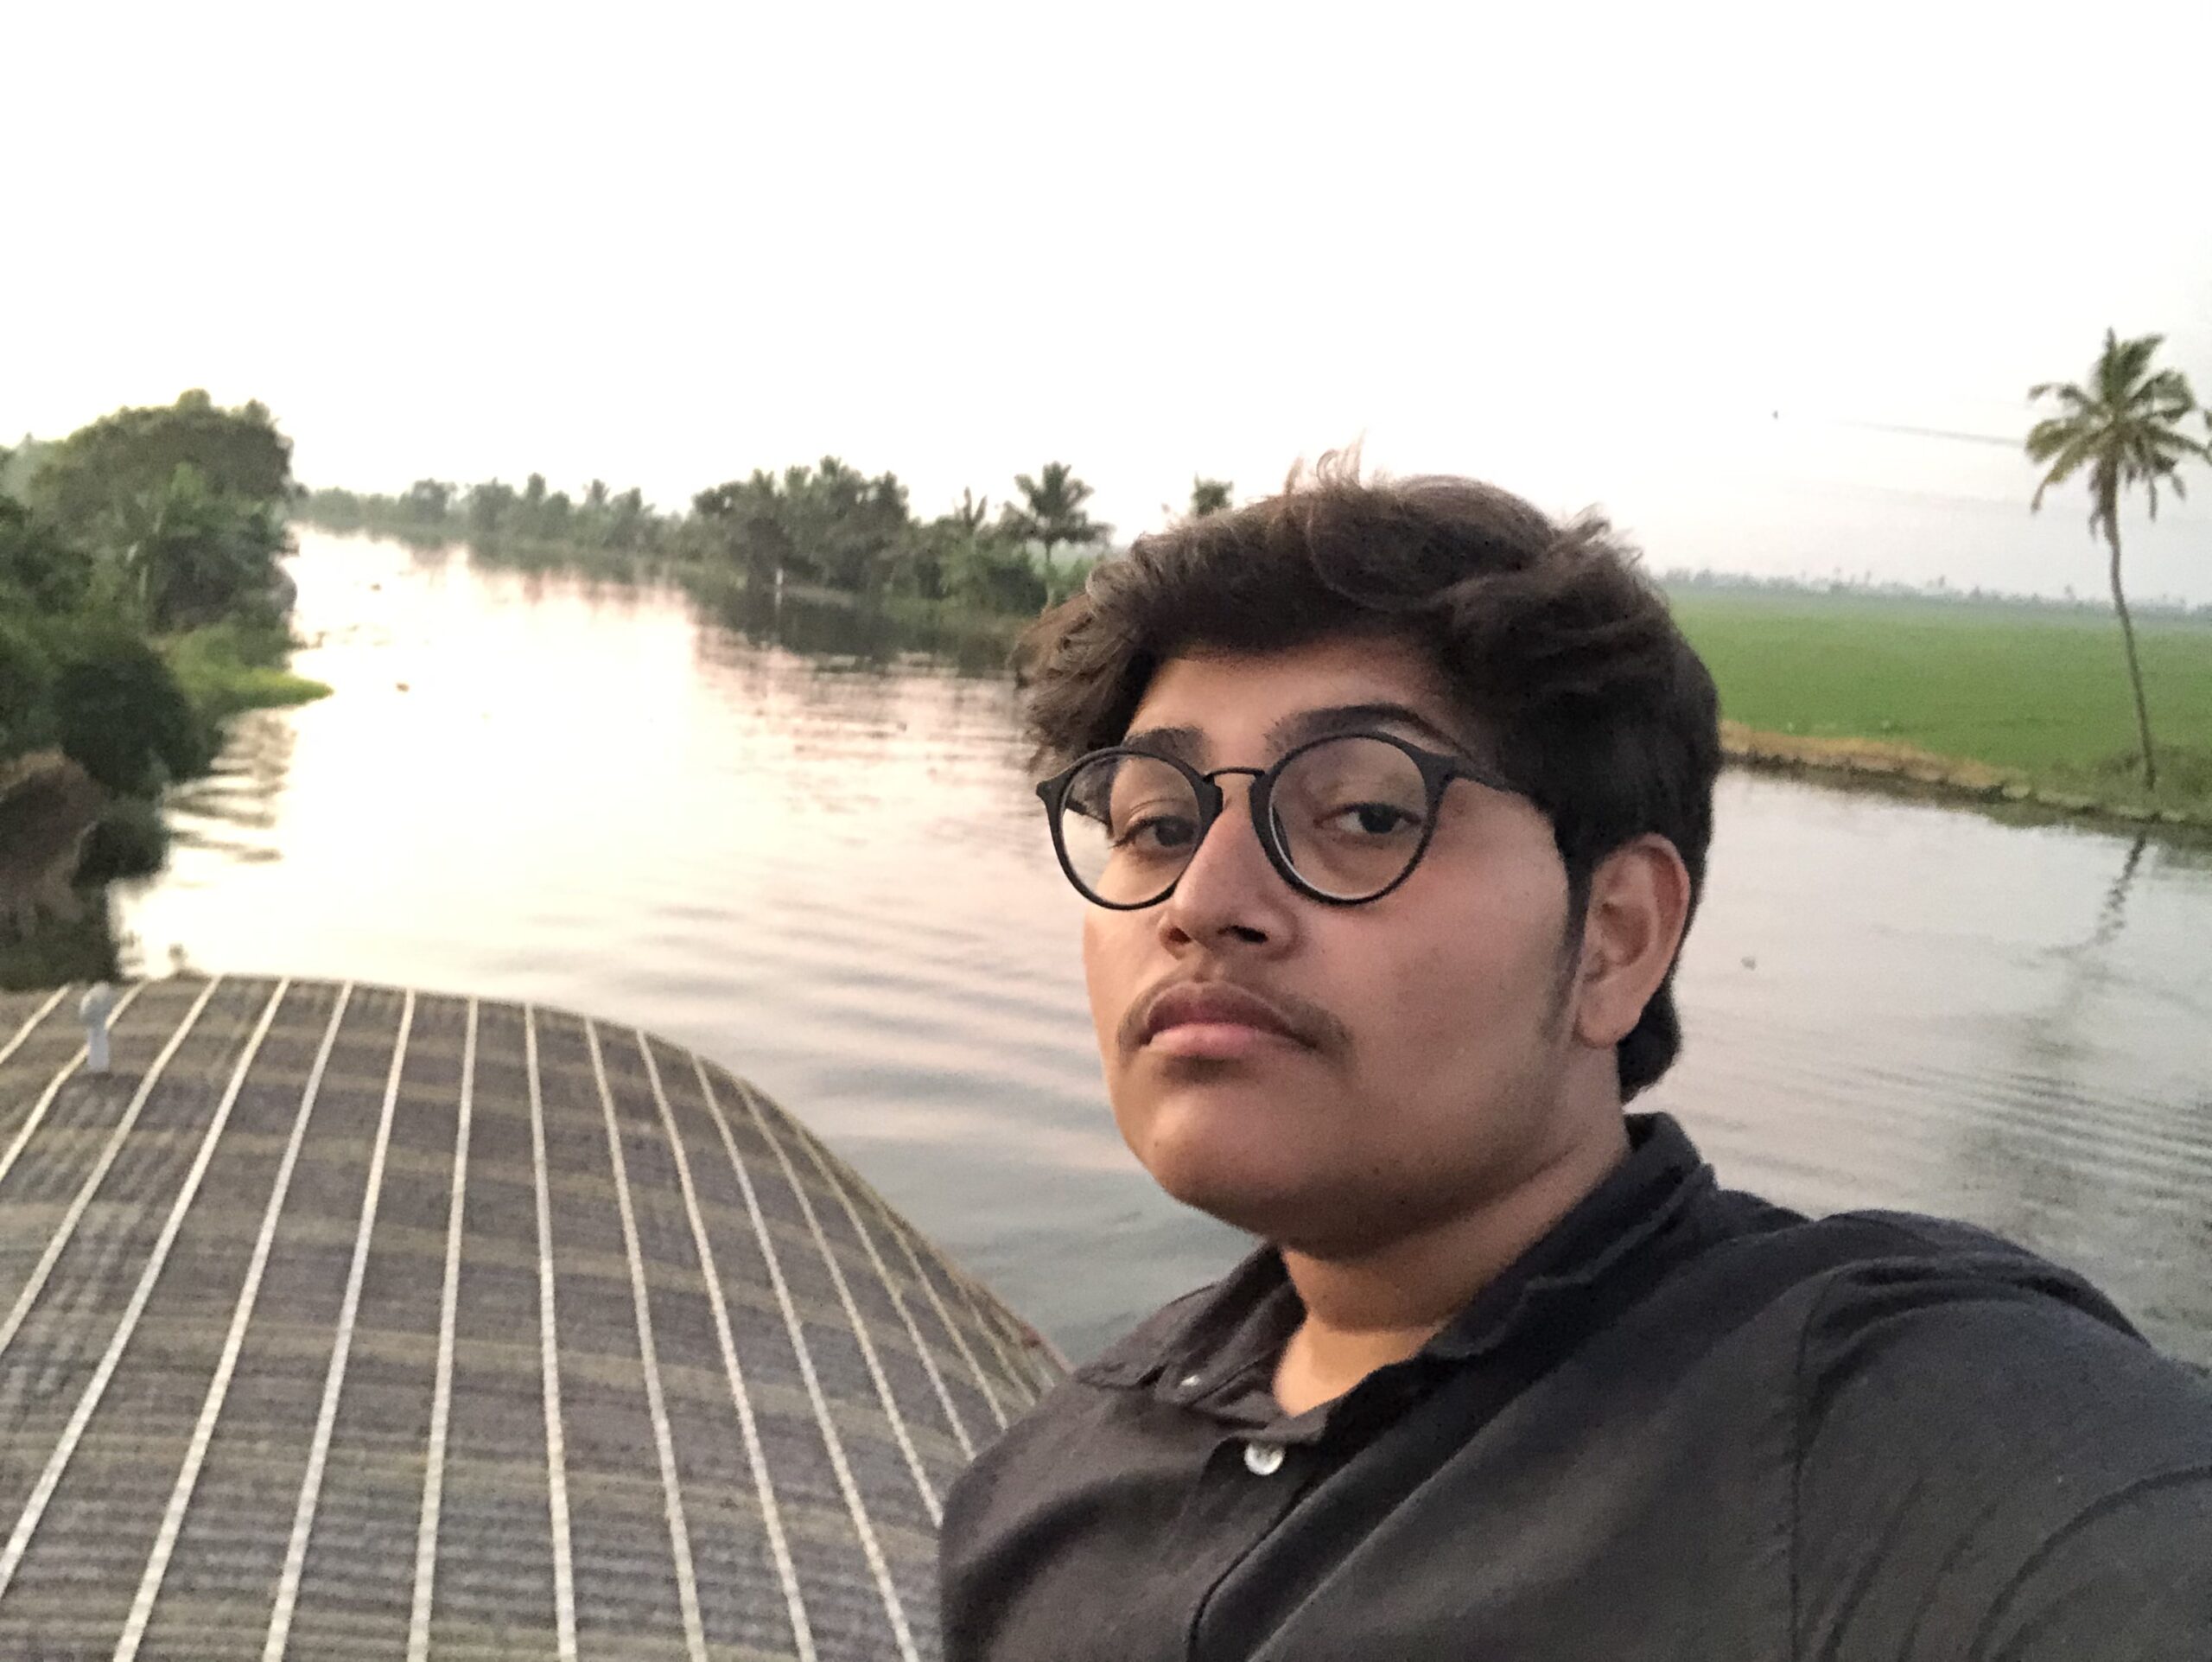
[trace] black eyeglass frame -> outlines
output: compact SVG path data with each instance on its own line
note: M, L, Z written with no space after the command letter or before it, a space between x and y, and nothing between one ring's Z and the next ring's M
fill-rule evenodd
M1419 867L1433 837L1444 791L1453 779L1465 779L1504 793L1527 798L1529 793L1471 760L1428 749L1396 735L1381 731L1351 730L1322 735L1297 745L1266 767L1226 767L1203 773L1176 757L1141 746L1113 746L1090 752L1034 787L1046 812L1055 853L1065 875L1087 901L1108 909L1132 911L1155 906L1170 898L1188 868L1188 862L1158 895L1136 903L1101 899L1079 876L1066 848L1063 829L1066 796L1078 774L1108 756L1126 755L1165 763L1181 774L1192 786L1198 806L1198 822L1192 845L1192 860L1225 808L1226 794L1215 781L1224 776L1241 775L1253 779L1246 800L1255 834L1273 868L1295 892L1322 904L1345 907L1368 904L1384 897L1403 884ZM1285 770L1302 755L1323 745L1351 738L1380 741L1399 750L1414 763L1423 780L1427 799L1421 838L1402 872L1382 888L1360 897L1331 895L1300 876L1271 829L1269 806L1273 790Z

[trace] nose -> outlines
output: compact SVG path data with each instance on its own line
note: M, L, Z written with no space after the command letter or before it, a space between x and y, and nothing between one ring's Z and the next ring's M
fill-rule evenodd
M1232 940L1251 946L1287 940L1292 928L1294 893L1275 870L1256 834L1246 798L1219 777L1225 796L1222 812L1211 825L1161 908L1160 928L1172 945L1179 941L1210 944ZM1248 793L1253 781L1247 776L1241 788Z

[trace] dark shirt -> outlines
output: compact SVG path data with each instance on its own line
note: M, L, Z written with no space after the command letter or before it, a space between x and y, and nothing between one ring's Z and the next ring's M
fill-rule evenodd
M1287 1417L1271 1394L1274 1366L1303 1311L1275 1248L1262 1245L1222 1281L1173 1302L1061 1385L983 1453L952 1487L941 1524L941 1618L947 1662L1479 1658L1491 1662L1821 1659L1827 1662L2056 1662L2056 1659L2212 1659L2212 1384L2155 1353L2086 1282L1978 1229L1903 1214L1851 1213L1816 1221L1718 1187L1681 1130L1666 1116L1630 1117L1631 1154L1615 1173L1409 1359L1377 1369L1338 1398Z

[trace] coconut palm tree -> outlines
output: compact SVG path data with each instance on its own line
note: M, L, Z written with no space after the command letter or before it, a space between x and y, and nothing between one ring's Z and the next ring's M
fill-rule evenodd
M961 504L947 516L962 533L972 540L986 532L988 509L988 497L976 498L970 487L963 487Z
M1002 508L1001 523L1018 541L1042 543L1046 565L1049 570L1054 547L1059 544L1084 544L1099 542L1110 534L1111 526L1092 521L1081 506L1092 496L1092 487L1073 476L1070 465L1054 461L1045 465L1039 478L1018 474L1015 483L1024 500L1020 506L1008 503Z
M1226 511L1231 506L1232 487L1230 481L1194 476L1188 516L1194 519Z
M2135 639L2123 591L2118 513L2122 492L2141 484L2154 519L2161 483L2186 496L2177 469L2183 458L2212 459L2212 448L2183 432L2180 424L2196 407L2186 379L2178 370L2152 366L2163 336L2152 334L2121 341L2110 328L2087 384L2044 383L2030 389L2031 401L2053 400L2059 412L2035 423L2024 441L2027 456L2045 470L2031 501L2031 511L2039 509L2045 493L2086 469L2093 500L2088 523L2093 538L2101 532L2110 549L2110 583L2122 634L2138 720L2146 788L2157 791L2157 767Z

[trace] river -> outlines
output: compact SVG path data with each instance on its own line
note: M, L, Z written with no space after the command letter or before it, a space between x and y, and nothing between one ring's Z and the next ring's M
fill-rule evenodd
M1161 1302L1217 1275L1249 1242L1160 1194L1121 1142L1104 1103L1075 950L1081 905L1052 862L1006 678L893 645L851 614L791 607L740 627L674 590L477 567L467 557L307 532L297 559L299 671L334 685L329 700L242 719L214 774L173 794L177 844L162 875L117 890L134 965L345 977L543 1002L655 1028L745 1073L823 1135L899 1209L1081 1360ZM2022 827L1933 805L1732 771L1720 783L1710 888L1680 972L1687 1050L1648 1102L1678 1115L1727 1181L1803 1209L1891 1206L1960 1216L2005 1232L2091 1275L2164 1347L2212 1365L2212 851L2069 826Z

